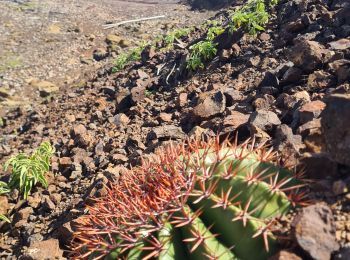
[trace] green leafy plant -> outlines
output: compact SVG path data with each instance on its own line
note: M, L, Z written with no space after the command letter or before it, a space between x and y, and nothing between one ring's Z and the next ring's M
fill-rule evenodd
M199 68L204 68L204 61L210 60L216 55L217 51L216 44L209 40L204 40L206 41L201 41L191 46L190 49L191 52L189 58L187 62L187 68L192 69L190 70L195 70Z
M207 39L211 41L212 41L218 36L225 32L225 28L218 26L213 26L215 27L210 27L208 30L207 35Z
M241 27L245 27L250 34L255 35L259 31L264 30L264 26L269 20L269 15L266 10L265 1L263 0L249 0L248 3L234 13L231 18L232 22L231 27L233 31L237 30ZM275 1L273 0L273 2L277 2Z
M8 186L11 190L17 188L26 200L32 189L38 182L46 188L48 184L46 179L44 175L49 171L51 158L55 151L49 142L44 142L29 156L22 153L15 156L11 158L6 162L4 167L5 171L11 166L12 170Z
M228 142L220 143L217 138L204 142L192 142L176 146L170 146L159 153L149 161L145 161L140 167L136 167L122 176L118 183L111 184L107 196L99 199L94 206L89 207L89 213L80 219L78 230L75 234L76 241L79 241L74 250L80 259L201 259L266 259L277 250L277 240L273 233L275 219L289 212L304 194L298 190L302 185L298 174L278 163L280 161L276 154L260 145L256 146L248 141L241 145Z
M5 182L0 181L0 195L5 194L9 192L10 192L10 190L8 186ZM9 223L10 223L10 220L5 216L1 214L0 215L0 221L5 221Z
M173 42L174 44L175 40L185 36L189 34L193 29L191 28L184 28L180 29L177 29L167 34L164 39L167 46L168 47L173 47Z
M132 62L139 61L141 60L141 54L144 49L148 44L146 43L141 43L139 46L131 49L126 53L123 53L117 56L112 72L115 73L125 68L125 66Z

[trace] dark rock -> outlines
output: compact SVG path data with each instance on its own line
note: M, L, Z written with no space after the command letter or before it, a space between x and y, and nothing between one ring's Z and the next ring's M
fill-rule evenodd
M116 93L115 88L112 86L103 86L105 87L101 88L102 92L107 95L111 97L114 97Z
M271 87L276 87L276 89L279 85L279 81L277 77L274 73L267 71L266 73L265 71L264 77L260 84L259 85L260 89L262 87L270 86Z
M229 107L233 106L235 104L239 101L243 100L244 98L243 94L241 93L242 92L233 88L227 88L224 93L224 94L226 98L226 106Z
M284 29L288 32L295 33L300 32L306 28L305 24L303 23L301 19L299 19L294 21L293 21L287 24Z
M302 70L298 68L294 67L292 67L288 69L287 70L284 74L281 81L282 81L283 84L293 83L296 84L301 80L302 76Z
M302 135L304 143L305 143L306 147L305 151L312 153L318 153L325 152L326 150L324 136L321 129L321 123L320 119L317 119L310 121L301 126L297 129L297 133Z
M274 145L278 151L283 151L284 147L288 146L292 147L295 152L298 153L304 146L303 142L302 141L302 137L299 135L294 135L292 130L288 125L282 124L283 125L277 126L275 136Z
M77 146L86 147L90 145L92 143L93 139L92 137L87 130L84 125L80 124L79 124L72 129L71 133L72 137L74 140L74 142Z
M345 246L341 248L340 249L335 255L334 258L334 260L346 260L350 259L350 245L346 246Z
M297 165L298 161L298 156L300 152L300 150L304 148L304 143L303 145L302 139L300 135L294 135L292 129L288 126L284 124L277 126L275 133L274 144L275 149L280 152L281 155L284 160L286 165L293 166Z
M152 140L153 139L180 139L185 137L185 135L180 127L179 127L172 125L163 125L165 126L154 127L150 133L149 132L148 139Z
M117 91L115 95L116 99L116 103L117 109L119 112L122 112L128 109L132 106L132 101L131 97L130 92L129 90L125 88L121 88L121 89Z
M339 245L336 241L335 233L336 229L334 220L333 215L331 209L327 206L323 204L316 204L302 209L293 220L292 224L293 233L296 241L301 248L311 257L316 260L330 260L331 254L339 248Z
M318 70L320 71L316 71L308 76L307 85L309 91L318 91L323 89L332 87L335 85L336 81L335 77L329 73L322 70Z
M326 101L326 107L324 111L321 116L321 122L323 131L325 138L327 149L330 153L333 159L339 163L344 164L350 166L350 122L349 118L350 112L350 94L336 94L329 97Z
M337 77L338 84L340 84L346 81L346 80L350 80L350 60L342 59L340 59L328 64L328 65L331 70Z
M106 52L106 50L100 48L93 51L93 56L94 60L99 61L100 61L108 57L108 52Z
M15 213L13 218L13 222L15 225L15 227L20 227L25 223L27 223L27 221L30 215L34 214L32 213L34 212L32 207L28 207L24 208Z
M334 178L337 174L337 170L338 166L336 162L330 159L329 157L330 156L325 153L320 153L316 154L309 154L308 156L304 156L301 161L301 163L305 166L307 178L315 180L322 180L328 178Z
M325 48L317 42L314 41L302 40L298 42L295 45L291 50L288 55L290 60L298 67L307 72L310 72L314 70L322 65L324 61L324 58Z
M44 195L42 199L42 204L43 208L47 211L52 211L54 210L56 206L55 205L51 200L49 196L45 195Z
M208 119L223 112L224 112L226 105L226 98L223 92L221 91L217 91L215 92L209 92L205 93L204 97L201 97L198 101L196 106L193 110L193 114L195 118Z
M190 0L188 1L191 6L196 9L206 9L221 8L226 5L230 4L234 1L232 0Z
M275 98L273 96L266 94L261 97L256 98L253 102L252 104L255 109L258 110L266 110L270 108L274 103L275 102Z
M56 236L60 241L62 244L66 245L70 243L73 237L73 233L74 233L72 226L75 226L70 223L72 222L68 222L61 225L59 226L56 232Z
M277 126L281 124L281 122L278 117L274 112L263 110L259 110L257 111L252 113L249 119L249 122L250 126L253 126L258 128L266 132L270 132L271 131Z
M145 94L146 89L145 86L138 86L131 89L131 99L134 105L141 103L145 98L146 97Z

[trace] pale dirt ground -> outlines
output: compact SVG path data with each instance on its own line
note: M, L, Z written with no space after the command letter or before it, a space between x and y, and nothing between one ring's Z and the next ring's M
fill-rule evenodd
M93 51L99 48L106 49L105 39L108 34L116 34L131 42L131 46L143 40L151 39L177 27L188 26L200 23L213 13L207 12L194 12L187 6L180 4L178 0L130 0L124 1L110 0L0 0L0 116L10 107L27 107L42 101L36 88L29 84L33 79L49 81L57 85L61 90L66 91L68 87L83 83L87 78L86 74L93 74L96 70L104 65L113 61L113 57L97 62L92 59ZM112 29L104 30L102 24L165 14L165 19L130 24Z

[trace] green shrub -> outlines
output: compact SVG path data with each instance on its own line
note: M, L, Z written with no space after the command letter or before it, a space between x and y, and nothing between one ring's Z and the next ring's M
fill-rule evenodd
M259 31L263 31L265 25L269 19L269 15L266 10L265 1L263 0L250 0L247 4L233 14L231 18L232 22L232 30L237 30L243 26L250 34L255 35Z
M139 61L141 60L141 54L144 49L148 44L144 43L141 43L140 46L131 49L126 53L119 54L114 63L114 68L113 66L112 72L115 73L119 71L124 69L126 65L127 65L132 62Z
M206 41L201 41L191 46L190 49L191 52L188 60L187 61L187 68L192 70L196 70L199 68L204 68L204 63L202 62L210 60L216 55L217 51L216 44L214 43L210 40L204 40Z
M33 152L31 156L22 153L15 156L9 159L5 164L5 172L11 165L12 170L9 183L8 185L11 190L17 188L26 200L32 189L38 182L46 188L48 184L46 179L44 175L49 171L51 158L55 151L49 142L44 142Z
M191 28L185 28L181 29L177 29L170 33L166 35L164 39L167 46L168 47L173 47L173 44L175 40L185 36L189 34L193 29Z

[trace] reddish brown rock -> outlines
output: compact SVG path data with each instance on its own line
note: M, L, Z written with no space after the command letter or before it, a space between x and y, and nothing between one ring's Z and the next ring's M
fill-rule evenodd
M178 106L180 107L184 107L188 102L187 97L188 97L187 93L180 93L178 99Z
M262 97L260 97L254 100L253 104L252 102L253 107L257 110L265 109L269 109L273 104L275 102L275 98L271 95L266 94Z
M340 84L344 82L345 81L350 79L350 60L342 59L340 59L328 64L329 67L333 73L337 76L337 80Z
M301 260L303 259L293 253L283 250L281 251L275 255L269 258L269 260Z
M319 43L314 41L302 40L295 44L295 45L291 50L289 54L289 58L296 66L301 68L302 69L307 72L310 72L314 70L320 66L324 62L323 58L325 51L325 47L320 44Z
M312 91L315 91L323 89L330 87L332 87L335 85L336 81L335 77L329 73L322 70L318 70L320 71L316 71L308 76L307 85L308 89Z
M159 118L162 122L171 122L172 120L172 114L164 113L160 113Z
M0 215L6 215L9 209L9 207L8 198L5 196L0 196Z
M304 104L299 110L299 122L302 124L304 124L317 118L318 118L321 113L325 107L326 105L325 103L319 100L317 100Z
M72 161L70 157L61 157L63 158L59 158L59 162L60 166L65 167L70 167L72 163Z
M77 146L86 147L90 145L92 143L93 139L92 137L87 130L84 125L80 124L79 124L72 129L71 133L72 137L74 140L74 142Z
M29 257L32 259L61 259L63 256L63 252L60 248L59 245L59 241L56 239L48 239L50 240L42 241L37 241L33 242L27 250L24 256Z
M193 116L199 118L204 119L208 119L223 112L225 110L226 104L226 98L222 91L217 91L215 92L209 92L205 93L203 97L200 98L196 106L193 110Z
M305 151L312 153L318 153L325 152L326 150L324 136L321 129L321 121L319 118L308 122L302 125L298 128L297 133L301 134L303 137L304 142L306 146L306 150Z
M227 116L224 120L224 126L227 127L232 127L235 129L236 129L242 125L247 124L247 123L249 119L249 115L241 113L237 111L231 111L231 114Z

